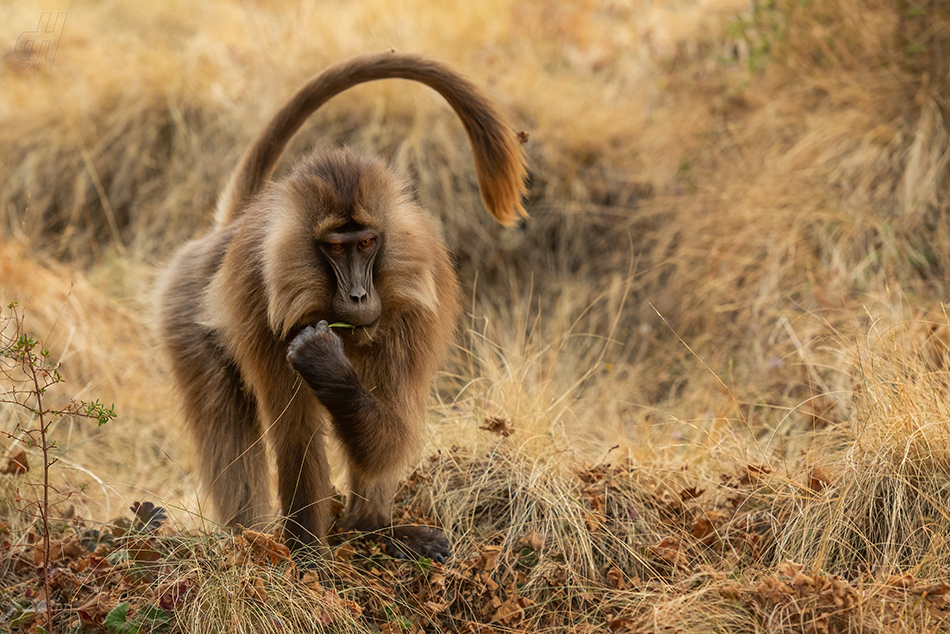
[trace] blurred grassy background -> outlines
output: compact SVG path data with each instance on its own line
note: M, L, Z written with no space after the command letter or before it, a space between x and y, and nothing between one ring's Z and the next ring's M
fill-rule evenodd
M0 173L0 301L19 301L29 328L63 360L68 395L114 401L120 419L101 429L67 421L58 424L66 485L90 484L82 500L100 515L145 498L199 514L188 448L148 334L150 281L174 249L209 226L215 196L246 146L278 106L311 74L348 55L390 49L432 54L484 85L519 128L530 132L531 219L513 231L493 225L480 205L465 136L446 104L422 87L394 81L359 87L334 100L305 126L287 156L314 145L348 144L384 156L412 180L420 201L442 219L470 300L453 360L439 380L427 452L460 444L476 451L497 441L477 428L488 415L507 419L516 431L508 441L528 456L561 464L629 458L661 479L688 466L694 480L714 488L722 475L761 463L790 481L820 469L864 502L880 498L880 473L899 474L911 454L935 493L928 510L945 539L949 521L938 509L947 489L946 299L950 244L948 217L950 11L945 4L909 0L741 1L486 0L467 4L418 0L341 2L67 3L68 16L52 69L25 69L12 45L49 5L22 0L0 8ZM789 538L788 551L831 563L830 554ZM801 521L847 533L848 521L818 514ZM846 551L856 539L838 532L827 539ZM853 513L871 519L882 512L871 504ZM910 510L894 506L896 527Z

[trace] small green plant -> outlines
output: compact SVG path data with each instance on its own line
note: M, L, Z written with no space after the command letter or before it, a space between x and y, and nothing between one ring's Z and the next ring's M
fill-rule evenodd
M786 39L787 29L787 18L774 1L754 3L754 8L751 16L737 16L729 22L727 27L729 35L737 42L743 42L746 48L748 69L751 74L762 70L771 62L775 45L782 42Z
M104 626L109 634L138 634L142 632L158 632L167 631L171 618L167 613L157 607L149 607L134 616L130 616L130 604L126 602L117 606L109 612L104 622Z
M58 460L52 455L57 443L49 438L50 427L61 418L72 417L94 419L100 426L115 418L114 406L106 407L98 401L90 402L71 400L62 408L50 407L45 399L49 390L64 380L59 370L60 365L50 360L50 351L42 347L39 341L24 333L23 318L15 301L7 306L7 313L0 318L0 376L6 385L0 396L0 402L25 410L29 415L30 424L17 423L13 430L0 432L9 438L30 448L38 448L42 456L43 480L36 501L29 503L24 511L37 523L43 542L43 564L39 574L42 580L45 594L46 627L38 627L37 631L50 632L52 625L52 608L50 580L50 509L70 497L71 493L57 490L50 483L50 469ZM25 450L11 458L12 467L3 472L16 474L25 473L28 469ZM51 500L51 492L59 498Z

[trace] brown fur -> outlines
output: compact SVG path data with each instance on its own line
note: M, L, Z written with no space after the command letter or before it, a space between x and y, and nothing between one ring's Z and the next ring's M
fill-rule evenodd
M340 91L366 81L398 76L424 83L442 94L461 118L471 141L484 202L495 218L508 225L525 212L521 204L525 172L519 140L480 90L442 65L415 56L386 54L360 57L331 67L307 83L276 115L242 160L219 201L215 230L183 247L160 280L157 298L158 332L183 399L185 416L199 451L201 476L225 525L258 526L268 514L267 467L263 437L268 434L277 460L279 497L293 546L309 545L324 537L329 519L330 481L323 441L328 422L340 437L349 459L350 492L344 527L371 531L390 524L389 507L399 474L415 447L432 376L450 346L459 309L459 290L439 225L406 195L406 187L378 160L347 150L316 152L304 158L286 179L274 182L269 177L287 141L314 110ZM315 245L327 232L354 225L379 232L381 245L372 273L383 311L375 324L338 335L305 327L321 320L334 321L330 300L337 284Z

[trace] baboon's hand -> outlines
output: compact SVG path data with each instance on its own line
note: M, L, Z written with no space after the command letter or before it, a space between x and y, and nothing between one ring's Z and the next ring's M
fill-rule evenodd
M319 395L330 389L337 390L355 387L353 383L356 378L351 364L345 355L341 340L328 326L324 319L314 326L307 326L291 341L287 354L287 358L290 364Z

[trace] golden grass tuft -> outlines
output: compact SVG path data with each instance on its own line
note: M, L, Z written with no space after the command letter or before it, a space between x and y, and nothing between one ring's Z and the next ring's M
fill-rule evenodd
M358 623L363 609L320 579L319 568L301 575L297 568L262 559L241 535L223 540L196 539L178 540L180 544L169 557L172 563L155 582L156 587L165 591L166 604L177 603L175 628L179 631L209 634L222 631L275 633L282 632L363 632L367 630ZM350 589L343 591L349 594L355 591Z
M900 322L888 325L875 323L865 339L856 339L853 351L853 373L851 421L836 434L842 446L822 467L836 476L816 494L806 491L812 503L797 496L788 501L793 511L783 550L790 557L813 568L853 576L864 573L897 574L903 571L935 579L945 572L945 555L950 525L946 502L950 493L950 468L947 387L943 357L926 352L935 336L945 335L946 326L945 322Z

